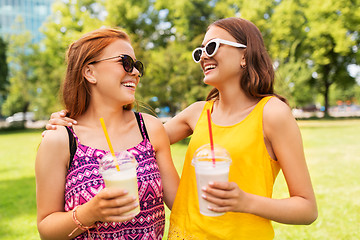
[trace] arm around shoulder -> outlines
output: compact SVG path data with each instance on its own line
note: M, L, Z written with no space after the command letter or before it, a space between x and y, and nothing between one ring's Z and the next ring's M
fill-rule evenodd
M191 135L192 134L198 120L206 102L204 101L200 101L192 104L186 108L169 121L165 123L165 129L168 135L171 144L175 143Z

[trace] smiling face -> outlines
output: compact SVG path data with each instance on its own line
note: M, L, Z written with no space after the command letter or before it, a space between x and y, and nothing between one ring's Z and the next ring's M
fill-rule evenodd
M107 59L107 60L100 61L93 64L89 64L84 75L91 85L92 97L101 97L107 99L106 102L113 100L123 105L132 103L135 99L135 91L136 87L139 82L139 71L134 67L132 72L125 72L121 57L113 58L112 57L123 55L128 55L135 60L135 53L130 43L126 40L118 39L107 46L103 51L98 60Z
M221 88L222 85L226 83L227 84L231 82L239 82L240 75L242 70L240 66L246 64L244 56L245 50L242 48L238 48L224 44L220 44L220 46L215 55L209 58L206 54L202 54L200 63L204 73L204 83L211 85L217 88ZM215 26L211 26L207 32L201 45L204 46L210 41L217 38L233 42L237 42L235 38L229 33L225 30L219 27Z

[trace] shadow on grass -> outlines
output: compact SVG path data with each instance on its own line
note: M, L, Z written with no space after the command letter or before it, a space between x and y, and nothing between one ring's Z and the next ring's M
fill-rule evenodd
M46 129L15 129L5 128L1 128L0 131L0 135L11 135L15 134L32 133L40 133Z
M313 116L308 118L303 118L297 117L296 120L306 121L308 120L313 121L311 120L323 121L327 121L332 120L336 121L341 120L353 120L360 119L360 117L356 116L350 117L352 116L346 117L334 117L330 116L320 117Z

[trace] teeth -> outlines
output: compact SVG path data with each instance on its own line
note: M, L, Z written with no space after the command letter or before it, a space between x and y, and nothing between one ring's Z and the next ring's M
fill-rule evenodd
M205 67L205 71L207 71L207 70L216 68L216 65L208 65L206 66Z
M135 83L131 82L128 82L121 84L126 87L135 87L136 86Z

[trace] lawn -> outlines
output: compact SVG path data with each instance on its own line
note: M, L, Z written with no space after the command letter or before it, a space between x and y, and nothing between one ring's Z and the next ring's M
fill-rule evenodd
M348 240L360 238L360 145L359 141L360 131L360 120L317 120L313 121L299 121L304 143L305 152L317 199L319 211L319 218L311 226L296 226L273 223L277 239L332 239L337 240L341 239ZM29 130L27 131L0 132L0 151L1 155L0 174L0 239L5 240L24 240L39 239L36 227L36 212L35 189L34 162L37 148L41 140L41 130ZM182 163L186 149L186 144L177 144L172 146L173 160L180 173L182 168ZM281 173L276 180L274 194L275 198L288 196L286 184Z

